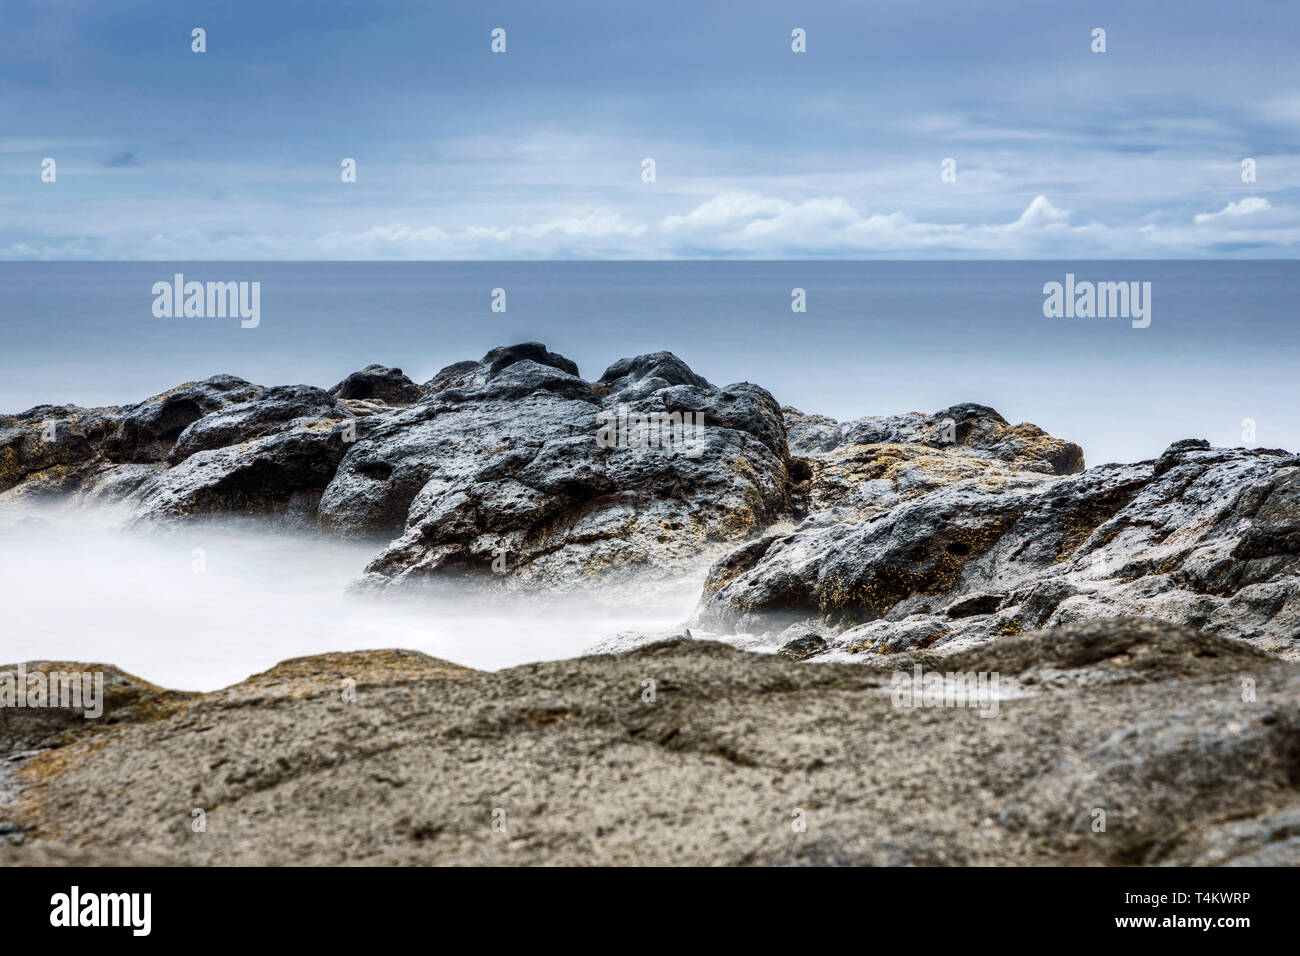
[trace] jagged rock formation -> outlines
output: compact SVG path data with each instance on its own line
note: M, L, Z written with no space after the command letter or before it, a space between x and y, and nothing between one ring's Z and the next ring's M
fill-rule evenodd
M339 533L396 536L368 567L363 587L385 589L447 577L498 578L512 586L562 590L618 581L627 573L664 577L678 574L790 513L788 458L778 404L764 389L745 383L718 389L667 352L616 363L593 385L580 379L572 363L534 344L489 352L480 363L458 363L425 384L421 403L388 418L347 453L320 506L321 526ZM657 447L617 441L609 448L597 441L600 416L678 415L703 414L704 429L690 440Z
M894 458L893 446L864 446L858 454L879 471L884 457L896 471L889 479L831 480L829 492L814 485L809 494L828 503L791 532L760 537L715 565L706 584L698 622L712 629L779 631L790 623L816 624L828 652L887 653L930 647L960 648L1006 635L1092 618L1130 615L1176 621L1292 656L1300 633L1300 495L1300 458L1278 450L1212 449L1203 440L1176 443L1154 462L1104 466L1058 479L991 464L974 469L948 460L910 476L918 459Z
M944 657L921 653L885 665L807 664L705 642L678 639L625 654L530 665L493 673L471 671L409 651L375 651L291 660L231 688L204 695L170 693L114 671L103 720L69 719L53 710L25 710L0 727L12 800L0 809L0 863L340 864L1251 865L1300 864L1300 671L1247 645L1167 625L1114 620L1062 627ZM893 663L904 670L999 674L998 695L976 708L899 706ZM654 700L643 697L646 678L656 682ZM192 828L196 809L204 812L204 832Z
M44 406L0 419L0 500L51 493L126 502L138 523L243 513L377 542L359 590L384 591L459 579L492 588L565 591L694 575L705 582L694 626L746 646L763 645L813 659L882 654L932 647L952 650L1041 627L1120 614L1160 618L1247 640L1284 655L1300 655L1300 458L1279 450L1213 449L1195 439L1175 444L1156 461L1084 469L1081 449L1030 424L1010 424L991 408L975 404L841 422L785 407L756 384L714 386L669 351L621 359L589 383L573 362L538 343L523 343L450 365L418 387L398 369L369 365L326 392L310 385L263 387L226 375L179 387L135 405L104 409Z
M136 404L113 408L84 409L76 406L41 405L14 416L0 416L0 493L28 483L27 493L54 493L78 489L84 482L100 477L105 470L128 464L155 464L165 462L181 433L198 420L229 405L251 399L261 390L235 376L219 375L198 383L188 383Z

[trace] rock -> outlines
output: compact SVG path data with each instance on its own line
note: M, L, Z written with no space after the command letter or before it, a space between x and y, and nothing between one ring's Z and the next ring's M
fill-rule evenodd
M707 381L693 372L683 361L672 353L664 351L622 359L613 364L606 370L596 385L600 394L612 402L630 402L650 396L654 392L680 385L704 389L711 387Z
M315 528L318 503L349 446L341 422L325 418L315 421L293 420L291 428L279 430L237 445L194 452L174 467L155 476L134 493L137 502L132 520L138 524L226 515L275 516L301 528ZM364 418L356 427L360 430L369 420Z
M26 673L31 688L34 678L41 677L43 686L61 685L60 675L90 675L77 706L54 706L52 698L48 706L24 707L5 706L0 724L0 761L22 759L82 738L86 733L107 724L132 723L164 715L183 702L197 696L191 692L169 691L108 664L58 661L30 661L20 665L15 663L0 665L0 673L16 680L18 673ZM101 682L103 696L101 700L95 682L96 674ZM87 718L86 712L101 709L100 716ZM60 704L73 704L72 700L58 700Z
M398 536L369 564L361 589L380 590L450 581L535 590L576 590L600 583L616 588L633 575L653 584L686 575L733 543L790 514L788 458L778 404L766 391L747 383L716 388L667 352L615 362L594 387L567 370L577 366L534 343L489 352L475 367L460 362L427 384L420 404L387 417L348 453L320 503L320 521L325 530L346 535ZM636 443L619 438L617 423L631 416L676 416L703 414L704 429L691 442ZM603 420L615 441L598 442Z
M483 357L481 364L485 366L488 377L494 377L502 371L517 362L530 361L559 370L573 377L579 377L578 365L565 357L549 351L541 342L529 342L511 346L494 348Z
M340 406L331 394L312 386L298 385L266 388L250 400L227 406L193 422L179 436L167 459L173 464L178 464L197 452L243 443L284 428L296 420L306 421L326 418L339 420L354 417L353 413Z
M91 415L91 411L73 406L54 406L45 405L33 408L16 416L0 416L0 493L35 477L48 486L53 478L53 491L63 491L68 480L78 478L97 453L94 445L87 437L80 423Z
M693 640L694 636L689 628L682 627L666 631L656 632L625 631L603 639L583 651L583 656L601 654L616 654L625 653L643 647L667 641L678 641Z
M328 391L338 399L380 401L390 405L405 405L418 401L421 388L405 375L400 368L392 368L372 363L359 371L352 373Z
M141 522L230 514L259 515L341 536L374 539L376 552L356 587L363 592L467 584L490 589L595 593L622 601L631 586L641 600L680 581L705 582L693 626L739 646L769 649L782 628L814 620L827 647L818 659L967 647L1036 629L1118 615L1163 618L1300 657L1300 458L1277 449L1215 449L1199 438L1176 442L1151 462L1084 469L1081 450L1027 422L1013 425L988 406L966 402L929 414L870 416L843 423L786 406L751 382L716 387L667 350L619 359L592 384L579 377L576 364L535 341L490 350L482 359L451 364L418 389L399 370L370 365L327 392L309 385L264 388L226 374L187 384L131 406L95 409L48 405L0 418L0 502L62 496L88 504L118 502Z
M423 399L431 397L447 389L468 386L474 384L474 379L481 375L482 380L486 380L486 370L480 361L467 360L449 365L438 372L435 376L420 387L420 397Z
M844 435L837 422L827 416L806 414L789 405L781 408L791 455L810 456L832 451L844 443Z
M406 528L413 503L426 485L440 478L442 482L429 488L423 499L436 499L438 489L454 494L470 487L478 476L503 482L520 497L516 507L525 507L532 490L510 483L510 476L548 441L568 439L577 431L593 436L597 399L586 382L558 369L528 360L505 367L493 377L484 363L475 372L481 384L449 387L409 408L385 417L368 436L350 451L321 503L321 528L341 535L396 537Z
M868 517L939 489L966 482L975 487L990 491L1044 487L1048 480L1041 471L1019 467L1001 461L938 449L919 444L851 444L806 460L807 481L801 490L807 512L815 513L843 507Z
M577 364L565 357L549 351L542 343L530 342L511 346L495 348L478 361L467 360L447 366L420 387L421 398L426 399L452 388L479 388L510 366L519 362L527 361L558 370L575 379L579 376Z
M697 622L704 627L760 630L814 615L843 631L830 641L836 650L889 654L919 646L961 647L1038 628L1113 616L1151 617L1186 624L1295 657L1300 633L1300 458L1272 450L1213 449L1200 442L1178 443L1155 462L1104 466L1062 478L988 461L971 469L948 462L949 473L930 463L911 491L903 487L908 457L891 444L837 450L814 459L809 502L823 506L790 533L744 547L716 564L707 580ZM929 490L938 480L954 482Z
M292 660L232 688L145 705L111 706L102 722L87 721L34 738L45 749L14 762L15 798L0 809L17 845L0 850L5 865L152 858L190 865L1114 865L1299 863L1296 739L1300 733L1300 670L1247 646L1166 624L1113 620L1066 626L950 655L916 653L894 666L798 662L695 640L666 641L625 652L477 673L409 651L372 651ZM927 673L998 675L997 693L976 708L900 706L896 680L910 681L917 666ZM187 825L193 807L206 809L207 833L197 840ZM505 835L488 833L494 807L504 811ZM338 688L350 677L357 700L342 704ZM806 832L790 827L796 809L806 814ZM653 679L654 702L642 697Z
M951 452L1007 462L1020 469L1052 474L1072 474L1084 468L1083 452L1076 444L1054 438L1035 425L1024 423L1012 427L995 410L983 405L967 403L953 406L930 415L913 412L902 415L866 417L840 425L846 445L922 445Z
M218 375L198 383L188 383L137 404L114 410L103 416L103 440L98 442L94 433L101 423L91 423L90 441L99 445L103 456L114 462L156 462L165 460L176 440L185 429L201 418L232 404L246 401L261 392L261 388L232 375Z
M32 478L57 491L74 491L81 481L107 464L164 462L182 431L205 415L255 396L261 389L235 376L217 375L202 382L185 384L134 405L88 409L72 406L41 405L14 416L0 416L0 493Z
M819 633L820 628L803 623L799 623L786 628L777 638L780 647L777 653L781 656L798 661L814 657L823 653L828 649L828 643Z

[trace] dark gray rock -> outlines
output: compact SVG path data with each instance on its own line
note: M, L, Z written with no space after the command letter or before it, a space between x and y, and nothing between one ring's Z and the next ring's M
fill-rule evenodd
M289 519L293 525L315 528L318 503L351 443L346 440L345 423L327 418L314 421L294 420L291 428L274 431L236 445L195 452L173 467L158 474L136 491L135 523L149 523L224 515L270 516ZM372 419L361 419L353 424L360 435Z
M820 635L821 628L804 623L798 623L786 628L776 639L779 644L778 654L792 660L804 660L815 657L825 652L829 646L825 638Z
M687 364L671 352L664 351L619 360L607 368L597 383L597 389L609 403L629 402L646 397L657 391L681 385L704 389L712 388L706 380L692 371Z
M1178 441L1153 461L1083 470L1080 449L1029 424L1012 425L987 405L959 404L935 413L874 416L843 423L785 408L756 384L712 385L669 351L620 359L593 384L578 377L576 364L536 343L521 343L446 368L424 385L418 402L393 408L376 390L412 387L397 370L371 366L336 387L337 397L310 386L263 388L231 376L215 376L118 409L44 405L0 420L0 493L4 500L56 495L129 503L137 520L170 520L216 514L290 515L331 533L383 542L358 586L376 590L465 580L492 588L575 591L639 578L650 584L707 575L696 624L741 646L769 646L783 627L815 618L825 630L826 657L962 648L1030 630L1114 615L1159 617L1251 642L1285 655L1300 655L1300 459L1281 450L1214 449L1202 440ZM698 435L681 423L697 416L704 424Z
M353 413L340 406L331 394L313 386L296 385L271 387L263 390L250 400L227 406L192 423L179 435L167 459L175 465L197 452L239 444L284 428L294 422L327 418L340 420L354 417Z
M198 383L188 383L135 405L127 406L104 418L104 437L98 443L103 456L114 462L156 462L165 460L182 432L200 418L233 404L247 401L261 392L261 388L232 375L218 375ZM95 435L90 434L91 441L96 442Z
M420 388L398 368L392 368L376 364L372 364L350 375L328 391L338 399L377 400L392 405L404 405L417 401L420 396Z
M563 356L548 350L542 343L529 342L492 349L479 361L468 360L455 363L444 368L420 387L421 400L427 400L448 390L477 390L517 363L526 362L556 370L573 380L580 381L577 364ZM557 378L551 381L563 381Z
M595 388L565 369L573 363L534 344L489 352L475 367L462 362L439 374L418 406L388 416L348 454L320 504L321 525L335 534L398 536L369 566L361 587L374 590L459 578L480 584L547 590L575 590L637 574L656 581L678 576L789 512L789 476L780 407L766 391L745 383L717 389L666 352L617 362ZM693 443L639 444L629 441L598 442L602 421L619 422L619 416L677 416L703 414L704 430Z
M74 491L84 479L110 464L164 462L181 432L203 416L256 395L262 389L234 376L218 375L201 382L188 383L133 405L87 409L74 406L40 405L14 416L0 416L0 493L36 477L42 487L65 492Z

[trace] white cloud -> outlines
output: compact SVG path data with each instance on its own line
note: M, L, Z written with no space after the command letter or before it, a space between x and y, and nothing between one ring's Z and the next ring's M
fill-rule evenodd
M1070 215L1069 211L1056 208L1044 195L1037 195L1016 222L1004 228L1011 230L1021 230L1046 228L1056 225L1063 225L1067 223Z
M1073 214L1041 194L1033 196L1017 217L983 223L931 221L902 211L866 211L841 196L819 196L795 201L754 192L722 192L673 214L639 217L598 207L519 223L446 225L395 220L382 225L357 225L312 232L313 222L300 222L295 233L246 233L232 228L228 217L217 212L183 230L77 235L73 233L43 241L27 237L0 248L0 258L212 259L372 259L719 258L907 257L924 258L968 258L1138 257L1163 254L1212 255L1231 245L1293 247L1300 243L1300 211L1253 196L1229 204L1220 212L1179 219L1156 209L1125 223L1072 222ZM92 220L80 206L75 222L100 222L110 210L100 210Z
M1230 202L1219 212L1198 214L1194 217L1197 224L1203 224L1210 223L1223 218L1237 218L1273 208L1266 198L1258 197L1248 197L1236 202Z

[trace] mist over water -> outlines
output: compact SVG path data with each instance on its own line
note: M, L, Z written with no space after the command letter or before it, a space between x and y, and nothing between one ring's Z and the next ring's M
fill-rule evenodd
M108 663L167 688L207 691L230 685L288 658L329 652L394 647L416 650L474 668L493 670L529 662L574 657L603 638L625 630L657 631L673 627L688 617L699 595L703 571L667 588L631 589L626 600L603 603L584 598L541 600L467 593L412 597L359 597L346 589L376 552L377 546L258 528L243 522L206 522L147 531L127 529L115 511L64 505L0 509L0 664L39 659ZM196 549L202 549L202 570L196 570Z

